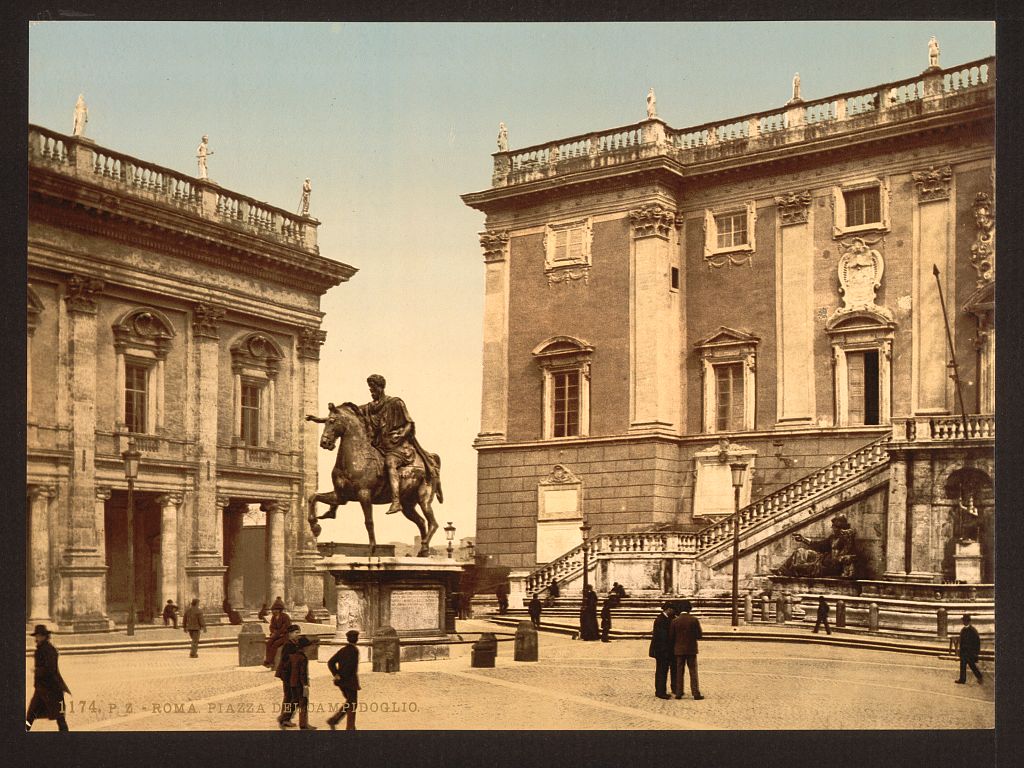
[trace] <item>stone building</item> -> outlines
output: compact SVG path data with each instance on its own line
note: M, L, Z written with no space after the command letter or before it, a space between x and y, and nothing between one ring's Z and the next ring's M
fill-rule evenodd
M466 204L486 214L483 245L485 277L482 416L478 450L477 547L540 589L553 578L570 581L582 575L582 523L589 523L592 577L602 586L614 579L654 593L709 590L729 584L734 503L730 463L746 464L740 488L741 569L746 580L778 568L794 547L790 533L826 534L831 516L844 513L857 533L861 578L938 581L956 578L955 529L964 506L979 513L981 555L975 581L991 581L995 329L992 322L994 267L994 58L806 102L798 93L781 108L677 130L653 115L639 123L494 154L492 187L462 196ZM950 375L942 301L949 318L964 403Z
M254 610L279 594L299 617L309 608L323 615L323 580L313 565L319 556L305 520L303 499L316 488L318 436L301 418L317 408L322 294L352 276L356 269L319 255L316 219L297 215L198 179L99 146L91 140L29 126L27 455L29 624L46 623L68 631L99 630L127 620L129 579L134 579L138 621L158 617L167 598L182 606L198 596L210 621L225 620L220 608L226 596L237 610ZM128 494L122 455L132 438L142 456L134 497L134 542L127 538ZM243 517L258 508L265 512L265 528L243 527ZM128 573L127 548L134 547L134 573Z

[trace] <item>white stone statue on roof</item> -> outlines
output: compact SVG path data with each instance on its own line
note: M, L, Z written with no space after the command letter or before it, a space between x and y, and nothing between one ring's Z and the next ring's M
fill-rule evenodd
M311 191L311 180L307 177L303 184L299 207L301 216L308 216L310 203Z
M651 87L647 95L647 116L649 120L657 117L656 108L656 98L654 89Z
M85 103L83 94L79 93L74 112L73 131L73 136L83 136L85 131L86 124L88 121L88 111Z
M508 151L508 139L507 130L504 122L499 122L499 130L497 140L498 152L504 152Z
M932 36L929 41L928 46L929 64L929 68L937 68L940 66L939 61L940 50L939 45L935 36Z
M792 97L791 101L801 101L800 89L801 81L799 73L795 73L792 82Z
M198 178L203 179L208 179L207 156L215 153L208 148L208 135L203 135L201 142L196 151L198 160Z

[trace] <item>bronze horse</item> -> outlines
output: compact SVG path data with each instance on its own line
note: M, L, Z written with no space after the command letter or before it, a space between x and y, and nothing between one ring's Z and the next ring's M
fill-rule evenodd
M382 454L372 445L368 427L358 407L350 402L337 407L329 403L329 417L306 416L307 420L325 424L319 445L324 449L333 451L340 438L336 462L331 474L334 491L314 494L308 498L308 518L314 537L322 530L317 520L335 516L337 506L354 500L360 503L369 540L371 557L376 553L372 504L391 504L391 491ZM401 468L399 493L403 515L417 525L421 539L420 557L430 556L429 542L438 528L431 506L435 493L439 502L444 502L440 481L440 457L436 454L425 454L431 464L428 470L418 452L413 464ZM320 516L315 515L317 501L329 505L328 511ZM417 503L422 510L426 520L416 510Z

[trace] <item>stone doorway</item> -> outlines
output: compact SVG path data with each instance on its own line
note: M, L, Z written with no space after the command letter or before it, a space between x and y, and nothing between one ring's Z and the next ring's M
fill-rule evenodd
M151 623L162 614L163 601L159 591L160 535L161 531L160 508L155 493L135 491L134 496L134 539L133 543L136 623ZM108 568L106 580L108 616L120 625L127 622L129 597L128 542L127 519L128 495L126 490L113 490L104 507L104 527L106 564Z
M268 575L266 548L266 515L258 503L234 502L224 511L224 563L226 567L224 593L232 608L240 612L245 619L246 614L254 615L268 599L266 594Z

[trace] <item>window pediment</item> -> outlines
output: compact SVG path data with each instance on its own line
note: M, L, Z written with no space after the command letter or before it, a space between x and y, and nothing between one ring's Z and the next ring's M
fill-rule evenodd
M753 352L755 347L759 344L760 338L751 334L724 326L720 326L713 334L695 343L695 347L702 356L727 357L732 355L743 356Z
M848 333L863 331L892 331L896 325L889 311L883 307L872 308L862 308L834 314L826 323L826 331L833 334Z
M165 359L171 341L176 335L172 325L166 315L154 308L143 307L130 310L121 316L119 320L112 325L116 348L123 352L127 350L145 350L154 354L157 359Z
M278 343L268 335L258 332L250 332L231 345L232 367L237 373L243 369L254 369L262 371L269 377L276 376L284 355Z
M546 368L569 366L577 366L588 361L595 348L583 340L568 336L557 336L548 339L538 345L532 350L532 354L541 367Z

